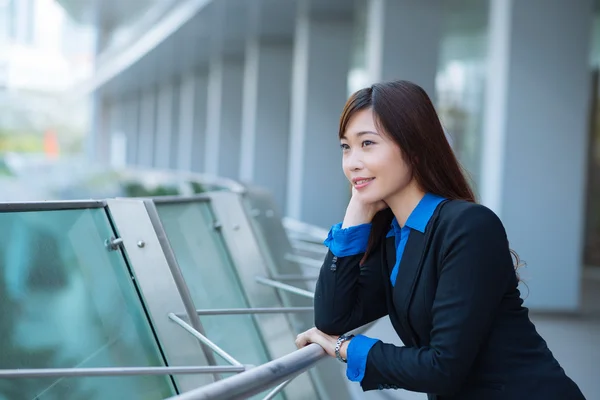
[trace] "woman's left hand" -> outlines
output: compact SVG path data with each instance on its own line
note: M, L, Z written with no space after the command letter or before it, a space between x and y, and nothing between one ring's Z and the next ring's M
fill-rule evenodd
M321 346L329 356L335 357L335 348L337 340L339 336L334 336L326 334L314 327L298 335L295 341L296 345L299 349L302 348L311 343L315 343ZM340 351L341 355L345 358L345 354Z

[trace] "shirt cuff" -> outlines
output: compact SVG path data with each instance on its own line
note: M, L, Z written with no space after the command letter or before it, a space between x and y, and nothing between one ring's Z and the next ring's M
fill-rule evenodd
M327 238L324 243L336 257L343 257L357 255L365 252L367 247L368 240L371 230L372 225L369 223L350 227L342 229L342 222L333 226L330 230Z
M364 377L366 368L367 357L370 350L379 340L360 335L356 335L349 343L347 350L347 364L346 375L349 380L355 382L361 382Z

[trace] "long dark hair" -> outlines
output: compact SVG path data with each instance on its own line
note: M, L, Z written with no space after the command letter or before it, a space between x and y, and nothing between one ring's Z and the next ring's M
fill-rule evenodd
M463 170L446 138L445 134L435 109L427 93L419 86L410 82L401 80L392 82L378 83L355 92L348 100L341 115L339 130L340 139L345 133L349 121L357 112L368 108L372 109L378 125L400 148L405 162L411 167L414 178L424 191L452 200L463 200L475 203L475 197ZM367 250L360 264L362 264L385 236L388 231L393 218L392 211L388 208L377 213L373 219L371 233L368 241Z

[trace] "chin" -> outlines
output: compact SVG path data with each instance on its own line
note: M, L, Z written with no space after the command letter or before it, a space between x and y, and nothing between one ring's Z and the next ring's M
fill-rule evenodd
M378 193L364 193L362 197L362 198L365 203L375 203L381 200L383 200L383 198L382 196L377 194Z

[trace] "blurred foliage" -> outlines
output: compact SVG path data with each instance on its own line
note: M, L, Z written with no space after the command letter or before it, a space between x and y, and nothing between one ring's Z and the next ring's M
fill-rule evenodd
M122 185L123 187L125 197L146 197L163 196L178 195L179 191L176 187L160 185L156 187L149 188L138 182L127 182Z
M193 193L198 194L206 192L206 190L203 185L197 182L191 181L189 183L193 191Z
M44 153L44 137L42 133L29 130L16 130L4 129L0 127L0 152L36 153ZM64 135L58 137L61 154L80 154L83 150L84 139L82 135Z
M8 166L3 158L0 158L0 176L14 176L14 174L13 172Z
M0 131L0 152L15 152L38 153L43 152L44 149L43 144L43 138L38 135L29 133L7 134L6 131Z
M132 182L126 182L122 184L125 197L147 197L170 196L183 195L175 185L161 185L150 187L146 186L139 182L136 181ZM203 185L197 182L190 181L192 182L187 182L195 195L206 191Z

